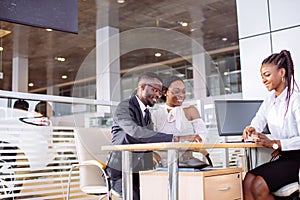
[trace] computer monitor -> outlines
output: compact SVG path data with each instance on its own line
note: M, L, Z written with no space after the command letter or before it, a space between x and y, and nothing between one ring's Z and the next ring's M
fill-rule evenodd
M215 103L215 108L216 116L218 131L220 136L235 136L242 135L243 131L246 126L250 125L251 121L255 115L259 108L262 102L262 100L215 100L214 105Z

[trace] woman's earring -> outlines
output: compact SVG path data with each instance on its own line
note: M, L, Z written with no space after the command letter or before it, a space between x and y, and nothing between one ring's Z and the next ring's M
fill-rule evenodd
M285 77L282 77L282 81L284 84L285 80Z

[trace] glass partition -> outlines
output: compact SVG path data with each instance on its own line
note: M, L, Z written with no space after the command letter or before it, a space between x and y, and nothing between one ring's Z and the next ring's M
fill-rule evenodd
M22 25L0 20L0 71L3 78L0 78L0 90L15 91L62 96L96 99L101 99L96 93L102 93L102 86L106 85L116 92L119 100L130 95L134 84L127 80L131 70L136 68L156 72L165 77L170 72L175 71L185 79L193 82L195 86L203 83L195 83L196 76L204 77L207 97L241 92L241 83L236 8L236 0L196 1L189 0L184 2L177 0L171 2L166 0L153 2L149 0L112 1L102 0L87 1L78 1L78 34L63 32L50 29L45 29ZM209 61L201 60L202 52L210 57ZM109 94L102 97L107 100L116 100L110 96L116 94ZM120 75L115 77L115 73Z
M158 1L148 0L113 1L109 0L79 0L78 5L78 35L49 29L37 28L0 20L0 124L1 143L0 148L2 170L7 163L9 170L0 173L0 196L7 198L18 197L24 199L36 198L47 199L60 199L65 197L67 171L72 163L77 163L74 135L77 128L98 128L100 132L110 131L113 111L118 102L132 95L135 89L138 75L145 71L152 71L165 78L174 74L184 79L187 90L187 102L197 105L213 138L218 137L214 124L213 107L207 110L205 106L211 105L213 98L226 97L241 98L241 80L236 12L236 0L199 1L165 0ZM77 171L74 177L74 199L80 199L83 195L78 188L79 180ZM28 103L28 111L14 109L14 105L20 98ZM222 165L222 160L218 157L216 166ZM218 151L210 154L220 155Z
M111 139L106 136L110 134L110 130L112 123L112 113L114 109L114 102L103 103L91 102L84 99L66 98L51 96L35 95L9 92L0 94L0 197L6 199L30 199L34 198L49 199L64 199L67 191L67 181L71 164L78 164L77 153L74 138L76 131L84 131L86 135L91 131L95 131L101 135L103 133L103 139L109 144ZM79 190L79 171L75 170L72 176L72 180L71 189L72 199L93 199L93 196L88 196ZM107 111L104 113L96 113L96 106L100 106ZM99 145L99 150L101 149L101 145ZM103 152L104 155L108 152Z

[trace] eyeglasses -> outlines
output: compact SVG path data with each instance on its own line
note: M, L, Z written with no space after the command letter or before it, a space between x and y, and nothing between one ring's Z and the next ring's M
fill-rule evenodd
M160 98L162 95L162 91L158 88L150 84L146 84L146 85L151 87L153 92L156 93L160 94L159 95Z
M172 90L169 89L168 91L170 91L173 95L178 96L181 94L184 95L186 94L186 91L185 90L181 90L177 88L176 88Z

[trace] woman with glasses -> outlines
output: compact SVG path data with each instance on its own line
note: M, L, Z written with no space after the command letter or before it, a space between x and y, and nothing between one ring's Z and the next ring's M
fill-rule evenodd
M176 76L172 76L163 81L162 98L166 103L158 109L153 112L152 116L152 120L154 124L154 130L161 132L169 133L177 136L181 136L181 142L185 142L184 135L197 134L201 137L203 143L207 141L207 130L203 121L200 116L198 109L194 106L191 105L187 106L183 106L183 101L184 103L186 93L185 89L185 85L182 79ZM191 150L180 155L179 166L186 167L202 167L206 164L199 160L193 157L193 153ZM160 153L162 156L161 164L165 167L167 164L165 160L165 156ZM204 155L208 157L208 153L204 151ZM210 160L208 160L210 163L211 164Z

